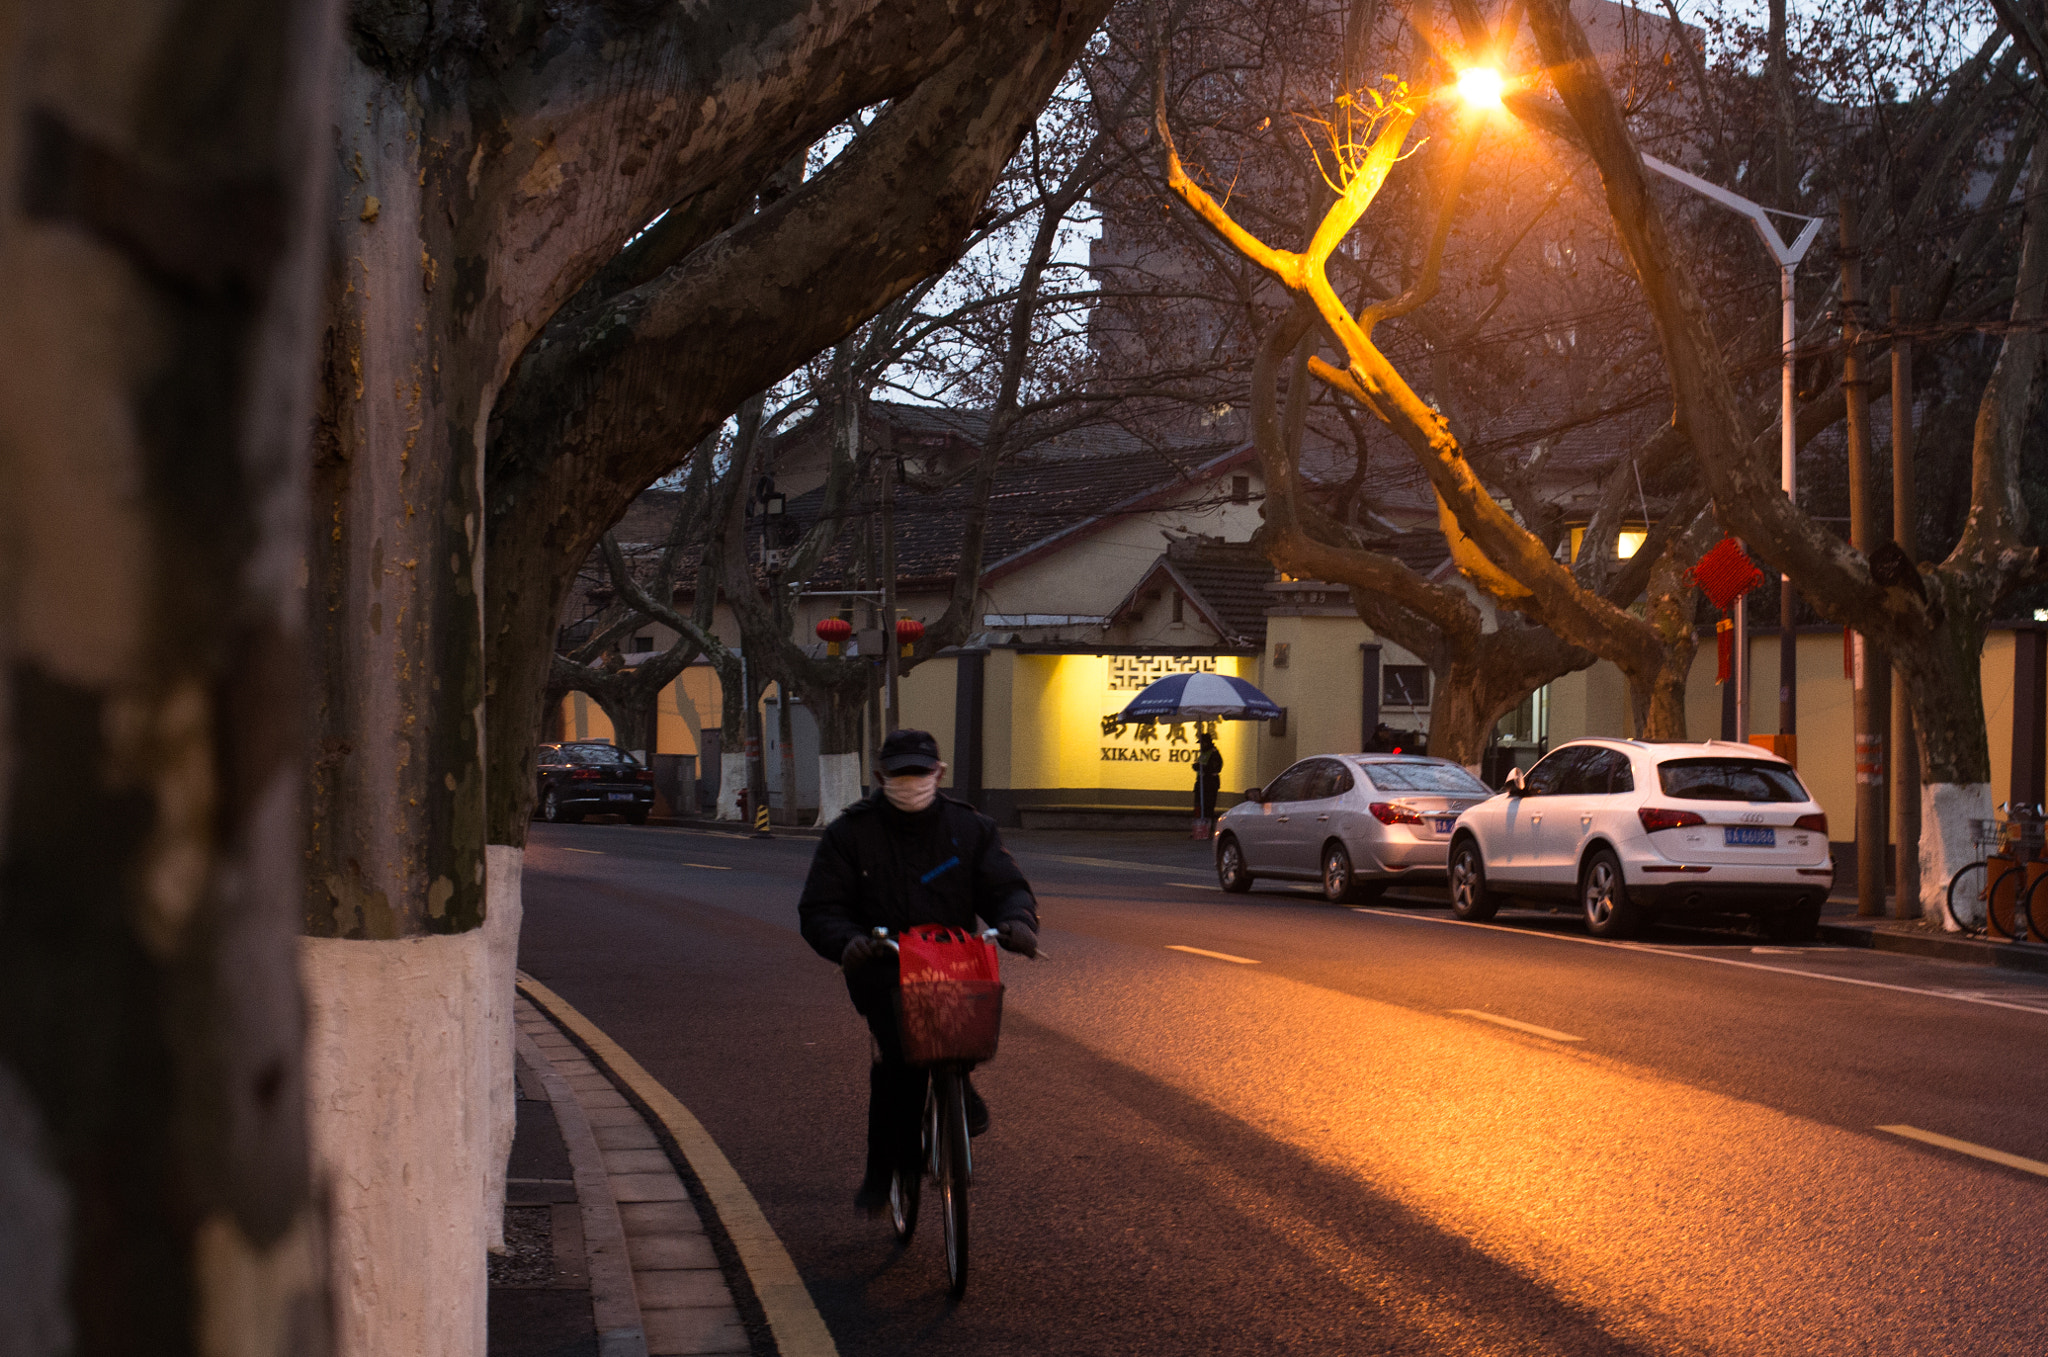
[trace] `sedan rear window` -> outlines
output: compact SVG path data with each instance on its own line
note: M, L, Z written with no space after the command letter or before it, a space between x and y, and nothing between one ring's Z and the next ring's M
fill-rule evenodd
M1788 766L1759 760L1723 758L1676 759L1658 764L1659 779L1664 794L1679 799L1762 803L1804 802L1811 797Z
M594 766L611 766L624 765L630 767L638 767L637 761L630 755L610 746L568 746L565 751L572 762Z
M1374 786L1383 791L1491 795L1489 789L1461 767L1451 764L1419 762L1375 762L1363 766L1363 770Z

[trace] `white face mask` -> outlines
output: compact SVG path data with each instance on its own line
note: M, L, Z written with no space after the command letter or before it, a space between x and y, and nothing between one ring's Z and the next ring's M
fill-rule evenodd
M934 800L943 768L942 764L925 775L890 775L884 779L883 790L890 803L899 811L912 813L926 809Z

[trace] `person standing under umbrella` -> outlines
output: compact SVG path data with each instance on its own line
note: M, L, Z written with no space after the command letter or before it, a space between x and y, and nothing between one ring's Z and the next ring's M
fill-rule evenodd
M1216 798L1220 787L1220 776L1224 762L1211 734L1205 730L1198 733L1198 751L1193 763L1195 775L1195 823L1193 838L1207 840L1213 831Z

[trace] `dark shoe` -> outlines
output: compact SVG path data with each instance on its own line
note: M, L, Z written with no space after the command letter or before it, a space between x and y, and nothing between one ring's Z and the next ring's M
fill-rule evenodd
M865 1176L856 1196L854 1205L857 1212L870 1218L880 1217L888 1208L891 1176L887 1171L878 1172L870 1168Z
M990 1123L990 1114L986 1103L969 1081L963 1078L966 1121L970 1137L979 1137L988 1130Z

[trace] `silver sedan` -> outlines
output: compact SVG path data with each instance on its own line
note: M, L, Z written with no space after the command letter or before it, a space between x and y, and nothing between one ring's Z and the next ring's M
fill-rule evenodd
M1226 892L1246 892L1257 878L1321 882L1326 898L1338 903L1373 898L1398 881L1443 882L1450 839L1459 813L1494 794L1462 766L1442 759L1392 755L1329 755L1297 761L1264 789L1254 789L1216 822L1215 851L1219 884Z

